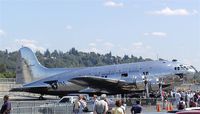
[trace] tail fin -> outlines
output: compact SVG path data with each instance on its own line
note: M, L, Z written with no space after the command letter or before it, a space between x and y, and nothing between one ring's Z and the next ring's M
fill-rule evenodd
M23 84L31 82L39 79L44 78L55 75L61 73L65 72L69 72L81 69L79 68L47 68L41 65L35 55L31 49L26 47L22 47L19 51L19 55L17 64L16 69L16 83L19 84Z
M19 55L17 63L16 72L16 83L21 84L27 83L35 80L38 78L44 77L46 75L45 72L46 69L48 69L40 64L32 50L26 47L22 47L19 51Z

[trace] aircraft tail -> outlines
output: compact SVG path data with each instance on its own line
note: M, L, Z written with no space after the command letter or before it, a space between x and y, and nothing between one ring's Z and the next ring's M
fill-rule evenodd
M36 80L38 78L44 77L46 76L45 72L48 68L45 67L41 65L35 55L32 50L26 47L22 47L19 51L18 59L16 69L16 83L18 84L22 84L30 82Z
M19 84L23 84L27 83L44 78L55 75L60 73L67 72L75 71L80 69L82 68L47 68L40 64L38 60L33 52L30 48L26 47L22 47L19 51L19 54L16 69L16 83Z

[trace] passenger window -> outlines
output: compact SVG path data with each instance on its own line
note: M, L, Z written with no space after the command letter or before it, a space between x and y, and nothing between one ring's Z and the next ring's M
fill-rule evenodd
M126 77L128 76L128 73L122 73L121 76Z

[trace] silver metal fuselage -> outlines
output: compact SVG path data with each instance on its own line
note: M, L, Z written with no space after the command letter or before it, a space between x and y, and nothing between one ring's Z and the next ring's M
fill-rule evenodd
M160 61L159 60L155 61L147 61L134 63L122 64L102 66L95 67L77 68L48 68L41 66L34 54L27 48L20 49L20 54L21 58L19 63L21 63L18 70L18 75L24 75L22 76L18 76L18 80L22 81L23 80L26 84L23 85L24 88L33 87L48 87L48 89L42 91L34 90L33 91L29 90L28 92L44 94L58 95L59 94L64 95L70 93L77 93L89 87L94 89L98 92L106 91L114 94L124 92L124 93L128 92L132 92L140 90L144 90L144 79L147 79L149 84L153 87L158 87L158 82L167 83L173 83L177 80L184 79L189 80L193 78L195 70L192 66L182 64L176 61L168 61L164 60ZM125 83L119 83L116 85L105 85L103 81L100 81L100 83L96 84L93 82L90 84L80 81L78 82L79 84L71 82L70 80L76 77L88 77L86 76L102 78L108 80L118 80ZM50 85L43 82L55 80L58 87L57 89L53 89ZM25 77L31 78L27 82ZM95 84L99 88L95 88Z

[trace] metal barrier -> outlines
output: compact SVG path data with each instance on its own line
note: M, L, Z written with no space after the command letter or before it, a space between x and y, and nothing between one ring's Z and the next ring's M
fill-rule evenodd
M59 104L54 100L45 100L43 101L11 101L12 105L12 109L11 114L28 114L26 113L33 114L72 114L73 106L73 104ZM128 98L130 99L125 99L126 107L127 105L127 112L130 112L130 108L132 105L136 100L140 100L141 102L143 107L145 107L145 110L148 111L155 111L156 109L156 104L159 103L163 108L162 104L161 99L152 98L150 99L141 99L131 98L133 99ZM89 109L94 106L93 105L92 103L90 104L88 104ZM109 99L112 100L114 104L116 102L114 101L118 99ZM87 112L89 113L83 113L86 114L91 114L91 112ZM0 103L2 103L1 101Z
M12 108L11 113L14 114L28 114L26 113L33 114L72 114L73 104L55 104L47 105L49 104L45 104L43 105L32 107L18 107ZM90 114L93 112L84 112L86 113L81 113L84 114Z
M0 83L5 83L6 84L11 83L15 84L16 83L16 79L14 78L0 78Z
M14 114L28 114L26 113L33 114L71 114L72 112L72 104L67 104L59 105L53 104L55 105L47 106L43 105L34 107L18 107L12 108L12 109L11 113Z

